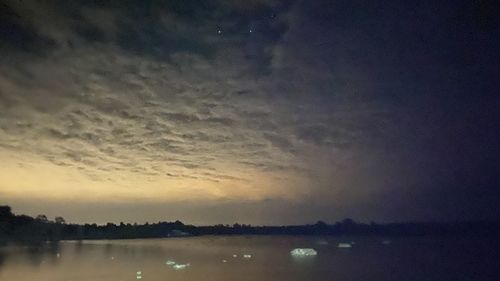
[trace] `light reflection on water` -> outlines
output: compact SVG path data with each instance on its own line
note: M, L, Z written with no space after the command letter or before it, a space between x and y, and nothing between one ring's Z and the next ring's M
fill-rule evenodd
M421 238L403 238L390 240L379 238L355 238L344 239L333 237L297 237L255 236L215 237L208 236L188 238L153 239L101 241L70 241L48 244L42 248L11 246L0 249L0 280L32 281L87 280L137 280L140 275L141 280L251 280L255 281L284 280L288 281L301 280L337 280L341 281L358 280L413 280L500 280L497 270L500 260L498 252L498 243L491 239L482 239L477 241L469 239ZM290 250L297 247L315 248L319 255L303 258L290 256ZM352 248L345 249L337 248L338 243L356 241Z

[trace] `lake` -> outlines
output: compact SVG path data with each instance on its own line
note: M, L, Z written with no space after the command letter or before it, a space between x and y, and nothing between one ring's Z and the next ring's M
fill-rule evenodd
M204 236L200 237L98 241L67 241L38 248L11 246L0 248L0 280L19 281L64 281L91 280L95 281L130 280L173 280L264 281L323 280L348 281L352 280L367 281L373 280L444 281L500 280L499 270L500 262L499 243L493 239L449 238L414 237L410 238L346 237L248 236ZM313 248L317 251L317 256L295 257L290 254L291 250L298 247ZM338 248L338 243L351 243L352 248Z

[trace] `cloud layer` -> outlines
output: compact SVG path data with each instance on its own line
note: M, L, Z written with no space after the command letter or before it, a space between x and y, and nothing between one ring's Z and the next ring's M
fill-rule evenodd
M222 220L242 218L256 222L277 222L262 212L255 216L256 209L269 210L286 223L321 218L334 219L350 215L365 219L433 219L487 216L492 205L500 200L494 168L498 167L495 131L499 124L488 122L498 117L498 101L488 89L490 72L499 72L486 56L494 53L492 48L464 63L457 62L459 54L469 52L456 31L444 39L429 32L436 29L444 35L458 21L486 41L497 29L492 19L486 22L496 28L475 26L474 14L455 19L453 13L461 8L452 4L452 12L425 5L410 11L402 7L368 7L338 2L249 1L245 4L236 4L231 1L161 1L145 1L143 5L126 1L66 3L9 1L2 5L2 30L0 51L5 54L0 60L0 154L3 164L0 170L0 195L26 207L32 200L76 202L74 206L99 203L126 206L122 217L112 217L126 221L134 202L143 210L137 220L161 219L158 205L167 204L178 206L187 221L216 222L216 214L241 208L237 215ZM78 210L72 212L60 207L45 212L67 212L74 220L91 219ZM406 14L410 19L402 23L391 12ZM284 211L293 205L305 215ZM197 218L193 208L208 215ZM448 53L441 53L439 47L448 47ZM430 21L420 26L421 16Z

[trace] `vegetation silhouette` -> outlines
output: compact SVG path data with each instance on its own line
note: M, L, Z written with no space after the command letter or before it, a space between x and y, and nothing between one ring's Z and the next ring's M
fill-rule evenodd
M179 221L138 224L122 223L118 224L108 223L104 225L90 224L69 224L61 217L56 217L53 222L44 215L39 215L35 218L29 216L13 214L9 206L0 206L0 246L11 242L35 244L49 241L95 239L120 239L153 238L209 235L357 235L406 236L441 235L465 235L469 236L500 235L500 221L478 221L441 223L431 222L414 222L379 224L373 222L369 224L355 222L351 219L345 219L334 224L328 224L320 220L316 224L277 226L254 226L243 224L202 226L186 225Z

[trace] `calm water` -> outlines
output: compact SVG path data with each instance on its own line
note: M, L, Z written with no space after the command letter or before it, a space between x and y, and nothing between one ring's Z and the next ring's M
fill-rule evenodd
M0 280L30 281L89 280L97 281L128 280L137 280L137 272L141 271L142 280L229 280L233 281L244 280L262 281L281 280L291 281L296 280L336 280L341 281L358 280L362 281L379 280L437 281L452 280L456 281L487 280L491 281L500 280L500 256L498 244L494 239L483 239L476 241L471 239L415 238L392 239L382 244L383 238L293 237L241 236L239 237L207 237L104 241L63 242L40 249L17 247L0 248ZM314 247L318 253L316 257L298 258L292 257L289 252L295 247ZM186 269L177 269L165 264L167 260L191 264ZM336 247L338 242L356 242L351 249L340 249ZM244 259L244 253L252 256Z

